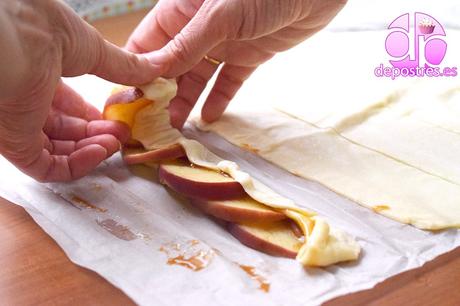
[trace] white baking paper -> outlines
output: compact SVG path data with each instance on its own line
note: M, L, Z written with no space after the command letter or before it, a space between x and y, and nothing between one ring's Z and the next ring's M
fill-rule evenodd
M296 203L325 217L329 223L355 236L363 250L358 261L331 266L327 268L305 268L293 260L269 256L243 246L221 226L166 189L158 183L154 170L141 166L131 171L122 163L119 153L112 157L89 176L71 183L40 184L22 174L4 160L0 160L0 195L24 207L39 225L58 243L73 262L95 271L122 290L138 304L145 305L315 305L340 295L369 288L391 276L416 267L460 245L460 232L454 229L433 233L402 224L376 214L334 193L320 185L295 176L265 161L251 153L240 149L211 133L202 133L189 125L184 134L197 139L221 157L235 161L246 171L282 195L293 199ZM282 69L279 60L266 66L250 80L234 103L250 103L241 99L251 97L257 100L272 98L283 92L283 87L276 88L276 79ZM110 85L93 77L82 77L70 81L85 97L101 106L110 89ZM180 265L167 263L169 259L184 252L204 258L204 266L199 272ZM306 44L283 57L296 56L297 69L301 69L302 63L318 61L307 54L314 44ZM300 83L297 76L294 88L287 82L281 84L293 96ZM298 90L305 90L315 85L310 69L308 82ZM257 277L247 274L239 265L254 267ZM261 290L261 283L270 284L268 292ZM118 228L117 238L112 232L114 227ZM354 82L353 78L342 82Z
M119 288L141 305L315 305L339 295L368 288L390 276L421 265L425 262L460 245L460 233L455 229L432 234L389 220L336 195L319 185L296 177L262 160L251 153L244 152L212 134L201 134L193 130L186 134L195 136L215 152L225 158L234 160L252 175L283 195L291 198L304 207L318 212L332 224L355 236L363 251L359 261L329 267L325 269L305 268L294 260L272 257L243 246L219 225L183 201L177 199L156 182L135 176L123 165L119 155L113 157L90 176L68 184L38 184L2 162L1 196L24 206L34 219L64 250L69 258L75 263L95 271ZM208 266L199 271L194 271L182 266L167 264L168 256L159 248L176 243L185 246L195 240L199 241L199 250L215 254ZM128 241L115 237L98 224L107 220L113 220L130 229L136 239ZM267 293L259 289L260 284L243 271L238 265L254 266L257 273L270 283L270 289ZM101 211L69 204L76 195L98 207ZM154 170L146 169L146 174L152 174Z

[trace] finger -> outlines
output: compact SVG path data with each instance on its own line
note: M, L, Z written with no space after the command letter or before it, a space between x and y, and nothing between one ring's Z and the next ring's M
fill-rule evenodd
M182 14L178 14L177 18L170 18L169 13L167 17L163 12L169 12L174 11L175 1L159 1L155 6L143 19L132 33L127 42L125 48L130 51L136 53L147 53L147 52L159 49L165 45L172 39L172 37L180 31L190 19L186 18ZM169 29L169 32L165 29Z
M48 137L52 139L61 140L77 140L82 139L86 137L86 132L88 121L80 118L69 116L59 111L55 110L51 110L44 125L43 130Z
M151 51L160 49L166 45L176 34L180 32L193 17L200 8L204 0L194 0L192 1L159 1L157 5L153 8L135 29L128 40L125 48L130 51L136 53L146 53Z
M54 140L72 140L77 141L85 138L102 134L110 134L115 136L122 143L126 142L130 136L129 128L123 123L114 121L98 120L91 121L89 122L80 118L69 116L60 112L55 110L51 110L43 128L43 130L48 137Z
M70 116L77 117L84 119L88 121L102 119L102 116L98 109L92 105L88 103L76 92L72 88L67 85L61 80L58 84L55 91L55 95L53 99L53 107Z
M68 7L63 4L63 18L67 19L61 23L64 25L63 30L67 38L62 40L63 59L62 62L62 76L72 76L81 75L87 73L94 74L110 81L130 85L138 85L148 83L160 75L159 66L155 65L150 62L143 56L134 54L117 47L111 43L104 40L96 30L80 18Z
M5 156L11 161L23 172L41 182L62 181L67 181L79 178L87 174L97 166L101 162L108 157L107 151L104 147L97 144L92 144L85 146L80 149L73 152L68 156L64 155L52 155L45 146L47 136L42 133L40 137L35 137L39 142L31 144L30 148L27 148L27 153L24 157L12 156Z
M24 172L42 182L47 182L68 181L80 178L87 174L92 170L100 163L107 158L107 153L104 147L94 144L92 145L86 146L81 149L74 152L69 156L59 155L51 155L47 150L43 149L39 159L28 167Z
M49 140L49 145L45 145L45 148L53 155L69 155L75 151L75 142L73 141L52 140Z
M169 109L172 126L176 128L181 129L183 125L197 101L199 97L205 88L209 80L218 68L218 66L211 64L204 60L203 60L190 71L180 77L178 85L178 91L176 97L170 102Z
M103 146L107 151L107 155L110 156L112 155L120 149L120 143L117 138L112 135L107 134L103 134L83 139L77 142L73 141L53 140L47 139L45 143L45 148L49 151L51 155L70 155L75 151L91 144L97 144Z
M127 142L130 138L130 128L125 124L121 122L116 121L100 120L95 121L88 122L86 136L90 137L98 135L107 134L113 135L119 142L123 144Z
M80 140L76 143L75 147L76 151L86 146L87 146L95 144L99 145L105 148L107 152L108 157L112 155L117 152L120 148L120 143L117 138L116 139L113 135L107 134L102 134L104 135L99 135Z
M96 144L90 144L78 150L71 154L68 158L68 162L70 170L72 180L80 178L88 174L109 156L105 148L100 145Z
M196 14L174 38L165 45L162 49L146 54L150 62L160 66L166 77L175 77L183 74L199 63L207 53L220 43L226 39L228 32L225 27L220 25L225 24L222 19L227 17L221 14L227 10L220 10L221 8L217 7L213 1L204 2Z
M254 72L257 67L243 67L225 64L220 71L216 81L202 108L202 119L207 122L212 122L218 119L225 110L232 99L248 77Z
M73 152L75 151L75 143L76 142L72 141L50 140L47 136L47 135L43 133L43 140L44 138L43 144L44 148L53 155L69 155Z

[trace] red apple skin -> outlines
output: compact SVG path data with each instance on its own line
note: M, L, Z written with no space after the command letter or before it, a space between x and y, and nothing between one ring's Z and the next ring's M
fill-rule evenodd
M263 220L268 222L269 221L277 221L281 220L286 219L286 216L280 212L267 210L268 211L263 211L240 207L234 207L228 206L224 204L220 201L209 201L197 199L190 199L191 204L197 207L205 213L213 216L220 219L231 222L247 222Z
M123 145L124 148L144 148L143 144L140 142L136 140L131 138L132 139L130 139L124 144Z
M294 234L297 238L300 238L304 236L304 234L302 230L299 226L294 220L290 219L288 220L287 220L290 224L291 229Z
M116 104L124 104L133 102L138 99L143 97L144 95L142 91L138 88L134 87L125 87L120 90L115 92L110 95L106 101L105 106L106 107Z
M274 256L279 257L283 257L295 259L297 255L297 252L290 250L278 245L274 244L254 235L250 232L246 230L240 225L236 223L228 223L227 226L228 231L238 240L244 245L251 248L264 253Z
M245 192L242 186L237 181L225 182L206 182L196 181L181 177L164 169L164 165L160 165L159 170L159 174L160 182L167 185L173 190L183 195L188 197L206 200L229 200L239 198L245 196Z
M185 156L185 151L180 144L176 144L165 148L144 152L142 153L128 154L123 157L124 162L129 165L138 164L147 162L151 162L156 163L176 159Z

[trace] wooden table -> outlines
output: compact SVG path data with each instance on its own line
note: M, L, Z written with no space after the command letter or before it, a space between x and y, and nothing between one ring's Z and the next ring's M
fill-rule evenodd
M0 198L0 305L35 305L39 304L54 305L130 305L134 304L125 294L95 273L72 263L61 249L33 220L22 208ZM337 298L325 304L328 305L433 305L460 305L460 247L417 269L406 272L389 279L372 289ZM95 22L95 26L110 40L119 45L123 45L128 35L146 12L141 11L121 17L117 17Z

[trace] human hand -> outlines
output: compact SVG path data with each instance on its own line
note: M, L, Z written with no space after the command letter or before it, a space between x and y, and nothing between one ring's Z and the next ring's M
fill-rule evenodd
M138 53L147 53L151 62L160 66L159 74L169 77L178 77L178 94L170 103L171 122L174 127L181 128L207 83L219 66L203 59L205 55L225 63L220 71L216 81L202 108L202 118L209 123L218 119L243 83L259 65L271 58L277 53L291 48L323 28L338 12L346 2L345 0L230 0L223 1L214 0L161 0L156 6L143 20L132 34L126 46L128 50Z
M130 85L136 85L150 82L157 74L156 67L143 57L126 52L103 40L96 30L80 19L69 7L57 0L30 1L4 0L0 2L0 141L0 153L22 171L40 181L66 181L84 176L101 162L119 149L119 143L129 139L129 131L122 123L103 121L98 110L84 101L79 95L61 81L61 76L74 76L91 73L114 82Z

